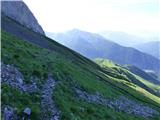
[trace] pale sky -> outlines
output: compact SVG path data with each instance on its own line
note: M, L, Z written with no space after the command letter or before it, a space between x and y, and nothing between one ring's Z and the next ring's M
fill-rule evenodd
M156 33L160 31L160 25L158 24L160 20L160 1L158 0L23 0L28 6L31 10L44 30L50 32L59 32L71 29L76 28L87 31L92 32L104 31L108 30L113 31L122 31L132 33L145 32L152 33Z

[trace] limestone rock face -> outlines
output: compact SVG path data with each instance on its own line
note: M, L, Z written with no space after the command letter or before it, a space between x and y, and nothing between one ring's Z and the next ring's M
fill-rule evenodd
M3 14L13 19L23 25L29 28L38 33L45 35L45 34L42 28L39 24L38 22L32 13L23 1L2 1L1 4L1 10Z

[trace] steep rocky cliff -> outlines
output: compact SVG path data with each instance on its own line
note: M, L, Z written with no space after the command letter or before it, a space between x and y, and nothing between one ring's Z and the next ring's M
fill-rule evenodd
M38 22L32 13L29 9L25 4L23 1L13 1L15 2L11 1L13 2L9 1L2 1L1 4L1 10L2 14L3 14L15 20L25 26L33 30L34 31L44 35L45 34L42 28L39 24Z

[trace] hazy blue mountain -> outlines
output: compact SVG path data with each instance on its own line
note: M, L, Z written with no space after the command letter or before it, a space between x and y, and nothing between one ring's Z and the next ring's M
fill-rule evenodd
M110 40L119 44L123 46L128 46L126 47L130 46L134 46L134 45L143 43L143 39L145 39L134 35L131 35L127 33L118 31L102 31L104 32L100 32L98 33L107 39L111 39Z
M111 60L119 64L131 64L137 66L142 69L150 69L154 70L159 71L160 65L160 60L159 60L152 56L141 52L133 48L128 47L124 47L120 45L108 40L101 36L97 34L86 32L75 29L64 33L51 34L53 35L51 37L55 39L60 43L74 50L91 59L99 57L100 58L106 58Z
M142 44L141 44L134 46L135 48L141 51L149 54L159 59L160 59L160 41L152 41L154 42L149 42Z

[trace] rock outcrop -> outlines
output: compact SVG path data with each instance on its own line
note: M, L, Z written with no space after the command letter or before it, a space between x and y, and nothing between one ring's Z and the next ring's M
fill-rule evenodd
M7 65L1 62L1 82L4 83L5 83L14 88L17 88L21 90L21 91L28 92L33 92L38 90L36 83L34 81L30 84L28 84L24 83L24 79L23 75L17 68L12 65Z
M1 4L1 8L2 14L3 14L13 19L23 25L30 29L31 29L36 32L41 34L45 35L45 34L42 28L39 24L38 22L32 13L23 1L2 1Z
M93 102L107 106L118 111L122 111L127 113L129 114L133 114L139 116L141 116L145 118L151 117L155 115L159 115L159 112L155 110L144 104L131 100L124 96L119 96L118 98L114 99L113 100L104 98L103 96L98 93L94 94L90 94L85 91L83 91L79 89L75 89L76 93L79 97L84 99L85 100L89 102Z
M46 82L43 87L42 91L42 95L41 104L43 110L42 113L42 120L59 120L60 111L58 110L55 103L53 99L53 93L56 83L56 81L52 78L52 74L51 76L49 73L48 78Z
M13 120L15 115L14 114L14 109L10 106L6 105L8 106L5 106L4 111L4 120Z

